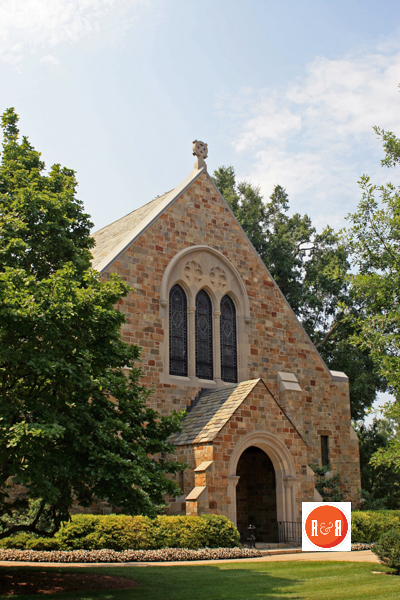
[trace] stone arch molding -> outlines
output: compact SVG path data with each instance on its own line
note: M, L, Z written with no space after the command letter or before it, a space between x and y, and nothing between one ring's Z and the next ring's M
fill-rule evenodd
M221 299L227 294L231 297L236 307L237 321L238 369L238 382L248 380L248 371L247 362L250 351L248 339L248 328L251 320L249 300L244 283L236 269L222 253L206 245L196 245L184 249L176 254L165 269L162 279L160 293L161 316L164 332L164 341L161 345L161 352L163 364L162 382L180 385L191 385L210 388L225 385L221 379L219 325ZM169 376L169 327L168 316L169 292L175 284L180 284L187 294L188 316L188 377ZM199 380L195 375L195 337L194 332L196 295L201 289L205 289L210 297L212 303L213 317L213 336L214 380Z
M236 504L236 489L239 479L237 475L237 466L242 453L251 446L257 447L264 451L270 458L274 466L276 482L276 494L277 520L295 522L298 516L296 505L297 477L294 462L289 450L281 440L273 433L262 431L257 431L248 434L241 439L234 448L229 462L228 471L228 495L231 500L230 509L231 513L230 518L235 525L237 524Z
M161 284L161 306L167 307L169 291L174 284L181 282L186 289L193 287L196 294L202 287L207 287L221 299L226 293L231 292L234 298L236 297L243 306L246 320L250 323L250 306L245 286L237 270L222 253L206 245L199 245L186 248L177 253L165 269Z

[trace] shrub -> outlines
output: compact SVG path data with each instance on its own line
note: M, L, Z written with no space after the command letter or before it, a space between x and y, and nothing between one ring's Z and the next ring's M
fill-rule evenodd
M229 548L237 546L240 546L240 536L238 530L230 520L226 516L211 514L204 514L199 517L205 521L205 526L207 533L207 541L206 546L210 548L217 548L221 547Z
M55 538L40 537L36 538L32 537L27 543L26 548L30 550L41 551L52 551L59 550L60 546L59 541Z
M56 534L62 550L73 549L88 549L85 541L88 536L96 531L99 517L94 515L76 515L71 518L71 520L63 523L60 529Z
M141 516L132 517L123 515L116 516L74 515L71 520L62 526L56 537L60 544L60 549L65 550L83 549L92 550L107 548L115 550L138 549L146 549L155 548L155 540L153 531L152 520L147 517Z
M180 548L198 549L207 545L207 539L204 526L204 520L194 516L159 516L154 520L154 525L156 540L156 544L155 548Z
M4 538L0 541L0 547L8 549L26 549L28 542L34 537L29 534L25 532L21 532L12 536Z
M74 515L70 521L64 524L54 538L37 538L26 533L22 533L3 540L0 547L8 549L61 550L96 550L107 549L116 551L133 550L153 550L165 548L184 548L194 550L202 548L230 548L239 546L239 533L230 520L224 516L211 514L205 514L198 517L194 516L160 516L154 519L142 516L109 515L105 516L89 515Z
M22 532L15 535L0 540L0 548L11 549L19 549L23 550L25 549L41 551L51 551L60 549L60 545L57 539L53 538L39 537L35 537L26 532Z
M400 530L393 528L380 536L378 543L371 549L379 558L383 564L395 570L396 574L400 574Z
M372 543L377 542L382 535L392 529L400 530L400 511L381 510L379 511L356 511L352 512L352 526L351 528L352 542L357 543Z
M240 546L239 542L240 538L237 529L229 519L221 515L208 514L204 514L198 517L194 516L159 516L154 521L157 548L182 548L197 549L207 547L211 548L230 547Z

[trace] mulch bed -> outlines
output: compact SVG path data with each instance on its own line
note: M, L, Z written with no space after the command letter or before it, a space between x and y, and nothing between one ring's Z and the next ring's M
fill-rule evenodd
M124 577L110 576L82 573L63 573L33 569L23 571L19 570L7 574L3 571L0 575L0 595L39 594L51 594L63 592L104 589L111 589L132 588L138 585L135 581Z

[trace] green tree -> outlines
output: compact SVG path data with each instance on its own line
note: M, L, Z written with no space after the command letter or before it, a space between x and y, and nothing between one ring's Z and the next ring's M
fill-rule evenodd
M380 374L388 383L389 389L396 398L396 402L386 407L384 414L386 419L393 423L400 423L400 292L400 188L390 183L380 186L373 185L368 176L364 175L361 179L362 198L355 213L348 216L351 228L345 233L352 252L354 265L358 272L353 278L353 290L362 300L360 312L356 319L356 331L352 338L354 344L369 352ZM379 472L400 472L400 435L397 427L388 443L381 447L372 455L370 466ZM393 133L374 127L376 132L382 141L386 157L381 162L383 166L394 167L400 163L400 141Z
M213 179L263 261L330 369L346 372L349 376L352 416L354 420L362 419L376 397L376 391L385 388L384 382L377 372L368 349L353 346L349 339L354 333L357 326L356 321L350 322L343 317L350 311L357 314L358 305L351 293L348 277L350 265L347 247L338 234L329 225L319 234L307 215L289 214L289 200L285 189L278 185L274 189L269 201L265 203L259 188L246 181L237 183L233 167L221 167L214 172ZM308 244L313 246L311 253L302 251L302 247Z
M321 496L324 502L341 502L344 498L344 486L346 482L343 482L339 472L333 473L331 465L320 466L316 464L311 464L310 466L313 470L315 474L315 487Z
M105 283L90 267L91 223L80 202L75 196L76 182L74 172L56 165L45 175L45 165L26 137L19 141L18 118L12 108L3 115L4 142L0 170L0 538L22 530L51 536L68 517L75 498L81 506L88 506L97 498L123 508L128 514L154 514L166 494L175 494L177 487L165 474L177 472L182 465L153 457L172 452L173 448L167 441L169 435L179 430L180 415L163 417L146 406L147 391L139 384L140 372L135 366L140 348L122 343L119 330L124 321L123 313L113 307L130 291L129 286L114 275ZM34 500L35 511L30 521L25 517L18 521L18 512L28 507L28 499ZM16 486L22 486L26 493L15 499ZM40 525L46 520L51 523L51 530Z
M299 243L310 241L315 232L307 215L301 216L297 213L290 218L287 214L289 207L287 192L280 186L276 186L270 198L270 202L265 204L259 188L246 181L236 183L235 170L231 167L221 167L214 172L213 179L261 258L271 273L295 312L301 309L302 300L303 258L299 249Z
M395 510L400 507L400 474L391 464L381 465L377 465L371 464L371 457L381 448L386 449L391 441L396 437L398 429L398 423L386 418L375 418L371 425L360 424L355 427L359 438L361 478L361 495L364 500L363 509L368 510L390 509Z
M400 299L399 295L400 283L400 253L399 249L400 231L400 189L391 184L376 186L371 183L369 177L363 176L360 182L363 196L356 212L348 217L352 226L347 233L349 243L351 247L354 265L358 268L358 273L353 279L353 288L362 301L362 310L357 320L358 332L353 341L369 351L380 372L387 380L394 394L398 395L400 388ZM389 164L400 161L393 156L389 156ZM380 202L375 198L378 193L380 197Z

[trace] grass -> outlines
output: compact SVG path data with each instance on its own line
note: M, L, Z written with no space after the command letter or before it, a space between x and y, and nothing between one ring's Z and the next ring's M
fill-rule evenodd
M46 600L227 600L362 600L398 600L400 596L400 577L376 575L372 574L372 570L386 570L381 565L371 563L329 562L289 562L261 563L223 563L219 564L160 567L155 566L137 567L107 567L73 570L77 571L129 577L139 583L139 587L123 590L105 590L51 595L46 594ZM37 596L32 595L6 596L23 600L38 600ZM2 573L19 567L0 568L0 578ZM45 567L36 567L42 571Z

